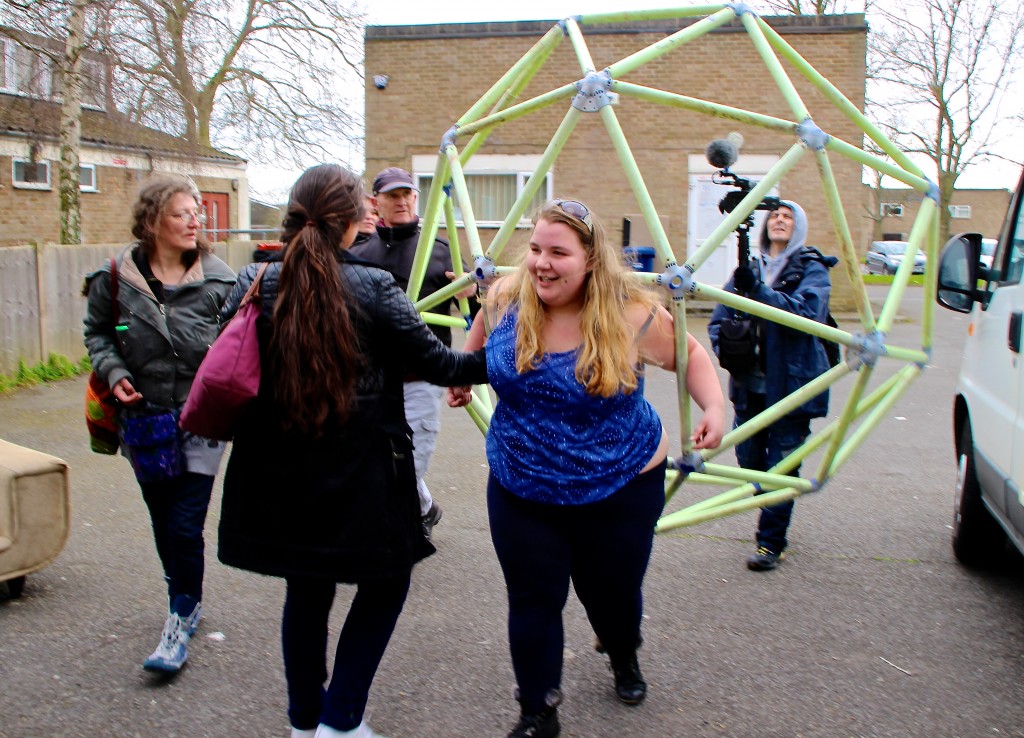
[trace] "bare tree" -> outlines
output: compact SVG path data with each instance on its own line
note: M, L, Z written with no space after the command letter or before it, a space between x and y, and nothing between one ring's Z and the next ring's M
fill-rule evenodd
M268 162L286 157L294 161L308 161L310 156L324 153L339 140L357 138L360 115L338 95L346 81L360 78L362 16L343 0L113 0L105 25L105 48L118 63L119 98L129 119L181 134L197 145L244 151L246 157Z
M865 13L865 5L870 5L870 0L761 0L757 4L769 12L781 15L822 15L848 13Z
M87 11L95 0L10 0L0 20L7 24L2 33L20 46L24 53L23 62L29 71L26 93L34 98L37 105L51 104L55 99L60 101L59 133L58 193L60 205L60 243L81 244L80 177L81 107L83 96L82 60L87 44L85 30ZM32 159L38 149L38 141L44 134L46 115L37 116L37 130L33 132L35 140L30 148Z
M871 98L878 103L873 107L881 125L907 153L925 156L933 163L939 195L941 240L948 238L950 213L948 209L957 179L968 166L999 155L995 152L1010 118L1001 107L1015 99L1016 74L1020 67L1024 28L1024 5L1018 0L906 0L893 11L874 5L873 36L869 44Z
M60 161L59 192L61 216L60 242L66 244L81 244L80 177L81 106L83 96L81 69L82 54L85 47L85 19L90 0L74 0L68 18L65 44L61 68L62 92L60 124Z
M881 240L883 231L882 223L885 217L883 210L883 174L877 170L865 167L867 179L868 194L863 204L864 217L871 222L869 241ZM885 153L870 140L866 138L865 151L886 159Z

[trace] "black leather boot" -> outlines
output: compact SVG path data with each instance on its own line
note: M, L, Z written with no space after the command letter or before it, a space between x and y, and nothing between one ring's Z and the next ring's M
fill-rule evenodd
M528 713L523 706L517 689L515 697L521 706L521 714L519 720L512 731L508 734L508 738L557 738L560 733L560 726L557 713L557 708L561 701L561 693L557 690L550 690L545 696L545 706L538 712Z
M636 651L632 651L626 658L612 658L610 665L614 676L615 688L618 699L625 704L632 706L640 704L646 698L647 685L642 676L638 663Z

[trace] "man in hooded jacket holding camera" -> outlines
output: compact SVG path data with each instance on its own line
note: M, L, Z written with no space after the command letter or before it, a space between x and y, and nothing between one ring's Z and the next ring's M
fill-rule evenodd
M796 202L780 200L778 207L769 212L760 235L760 252L738 267L724 288L756 301L799 316L824 323L828 321L831 284L828 271L839 260L805 245L808 218ZM734 429L796 391L830 368L830 361L822 341L815 336L750 315L751 330L756 331L755 352L745 366L730 366L729 396L734 408ZM735 447L737 460L741 467L767 472L805 442L810 432L810 419L828 414L828 394L826 390ZM747 559L747 567L758 572L776 568L788 544L787 533L794 504L792 500L761 509L756 537L757 551ZM738 312L719 303L712 313L708 330L715 353L721 358L722 325L743 319ZM788 473L798 477L799 464Z

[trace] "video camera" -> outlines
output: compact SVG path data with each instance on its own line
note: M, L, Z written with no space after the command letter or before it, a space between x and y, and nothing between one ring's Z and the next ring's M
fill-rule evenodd
M712 140L706 148L706 157L709 163L718 170L712 176L712 182L720 185L734 187L733 191L728 192L720 201L718 205L719 211L724 214L731 213L759 182L740 177L729 170L738 158L739 149L743 142L742 136L737 133L730 133L728 138ZM736 228L738 239L738 261L740 265L747 265L749 261L749 232L754 224L753 210ZM764 198L755 206L754 210L773 211L781 205L780 198L770 196Z
M735 187L736 189L726 194L720 201L718 205L719 211L724 214L731 213L747 195L759 182L742 178L731 172L727 168L716 172L712 176L712 181L716 184ZM755 210L771 211L777 209L781 204L780 198L770 196L765 198L755 206ZM747 217L753 218L752 214Z

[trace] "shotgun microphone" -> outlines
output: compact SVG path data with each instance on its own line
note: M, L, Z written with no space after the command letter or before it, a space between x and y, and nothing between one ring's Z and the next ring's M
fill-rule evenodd
M715 169L727 169L737 161L740 147L744 144L742 135L736 132L732 132L726 138L712 140L707 146L705 152L708 161Z

